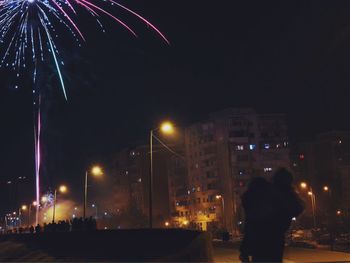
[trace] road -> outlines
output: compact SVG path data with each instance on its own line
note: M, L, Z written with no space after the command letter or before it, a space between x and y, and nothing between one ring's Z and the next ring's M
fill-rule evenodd
M304 263L311 262L350 262L350 254L348 253L336 252L324 250L314 249L290 248L286 248L284 260L285 263L304 262ZM215 262L230 263L239 262L238 257L239 253L237 249L227 248L222 248L214 247L214 258Z

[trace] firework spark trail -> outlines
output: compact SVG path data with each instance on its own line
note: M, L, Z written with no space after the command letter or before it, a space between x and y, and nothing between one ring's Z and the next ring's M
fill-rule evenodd
M80 40L85 41L85 38L74 18L78 19L78 10L75 6L79 7L91 15L102 29L103 33L105 31L102 24L99 19L99 15L103 14L115 21L127 30L134 36L137 37L135 31L126 23L99 5L88 0L0 0L0 46L4 46L5 50L0 61L0 67L8 67L15 71L18 79L22 71L27 71L32 68L33 82L35 85L38 71L37 67L39 63L43 63L45 58L51 57L54 63L64 97L68 100L67 94L61 69L63 62L60 58L58 48L55 41L61 39L57 36L55 24L59 24L70 33L80 46ZM40 196L41 136L41 93L39 88L33 89L34 113L35 167L36 187L36 224L38 223ZM108 4L112 6L116 6L139 19L153 30L168 44L170 44L168 40L160 30L142 16L123 5L113 0L97 0L101 3Z
M35 126L34 124L34 132L35 152L35 175L36 195L36 219L35 223L37 226L39 218L40 190L40 177L41 157L41 147L40 143L41 133L41 112L40 108L41 104L41 98L39 95L39 104L36 113L34 108L34 117L37 121Z
M66 28L79 43L79 40L85 41L85 38L74 18L78 19L77 9L74 6L80 7L91 15L102 28L102 25L98 18L101 13L111 18L122 26L136 37L137 35L134 30L123 21L115 16L104 8L88 0L4 0L0 2L0 45L8 45L4 53L0 66L4 66L11 67L18 72L22 69L27 68L27 54L31 59L31 65L34 67L33 72L33 77L36 73L37 59L40 56L42 61L45 52L52 53L52 58L54 62L64 96L67 100L67 95L62 76L60 66L62 62L58 56L58 49L53 36L58 39L55 32L56 28L55 23L58 22ZM112 6L116 6L138 18L153 30L168 44L170 43L160 30L141 15L114 0L100 0L99 3L106 3ZM37 26L34 30L33 25Z

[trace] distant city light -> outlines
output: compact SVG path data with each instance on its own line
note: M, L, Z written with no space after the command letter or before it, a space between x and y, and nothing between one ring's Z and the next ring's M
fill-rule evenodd
M270 149L270 144L264 144L264 149Z

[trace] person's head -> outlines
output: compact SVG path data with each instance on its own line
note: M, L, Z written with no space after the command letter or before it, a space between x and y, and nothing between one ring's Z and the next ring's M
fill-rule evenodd
M293 182L293 175L285 168L280 168L280 169L276 171L276 172L273 176L272 181L274 185L281 187L291 187Z

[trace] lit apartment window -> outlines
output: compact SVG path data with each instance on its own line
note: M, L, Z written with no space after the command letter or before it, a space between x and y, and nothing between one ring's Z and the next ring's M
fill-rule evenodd
M236 150L240 151L243 150L244 150L244 145L236 145Z
M256 149L256 145L254 144L250 144L249 147L250 150L255 150Z
M243 176L245 173L245 171L243 170L239 170L238 174L241 176Z
M264 149L270 149L270 144L264 144Z
M264 172L271 172L272 170L272 168L270 167L266 167L265 169L264 167Z

